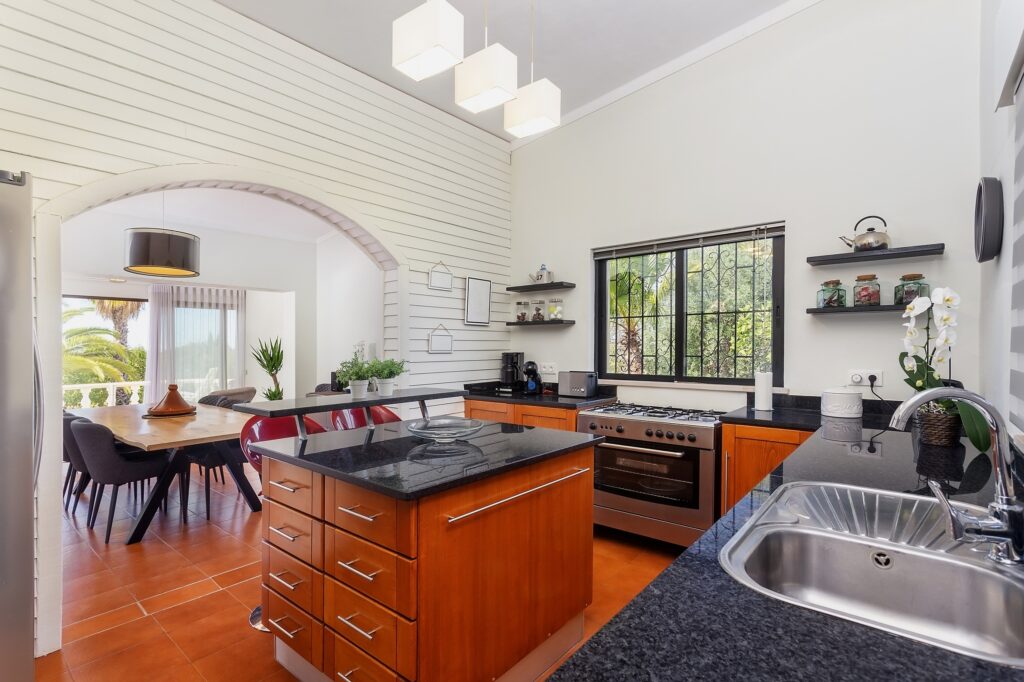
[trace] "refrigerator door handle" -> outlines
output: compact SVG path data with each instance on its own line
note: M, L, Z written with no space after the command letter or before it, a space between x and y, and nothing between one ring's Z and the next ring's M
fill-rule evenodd
M41 368L41 363L35 325L33 325L33 353L34 375L33 424L33 490L37 489L39 472L41 465L43 441L45 412Z

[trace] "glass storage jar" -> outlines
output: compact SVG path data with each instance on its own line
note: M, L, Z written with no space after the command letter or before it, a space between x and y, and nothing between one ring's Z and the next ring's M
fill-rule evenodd
M559 298L549 298L547 304L547 316L548 320L559 320L563 319L563 299Z
M819 308L840 307L846 307L846 292L839 280L829 280L822 283L821 288L818 292L817 297L817 305Z
M537 322L543 322L545 319L545 299L537 299L532 301L531 302L531 309L532 309L530 321Z
M917 296L922 296L926 297L930 296L930 286L925 280L923 274L917 273L910 273L900 276L900 283L896 285L894 295L894 304L910 304Z
M530 300L521 300L516 302L516 322L525 322L529 320L531 311Z
M855 307L864 306L875 306L880 305L880 287L875 274L857 275L855 284L853 288L854 304Z

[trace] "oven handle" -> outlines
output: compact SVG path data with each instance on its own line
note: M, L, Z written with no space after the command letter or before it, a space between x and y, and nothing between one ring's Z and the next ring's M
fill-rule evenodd
M604 442L597 447L602 448L619 450L643 454L649 454L680 459L684 457L683 453L674 452L657 449Z

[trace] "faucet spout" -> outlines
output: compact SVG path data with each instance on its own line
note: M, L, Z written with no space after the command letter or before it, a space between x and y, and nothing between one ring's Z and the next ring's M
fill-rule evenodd
M951 506L938 485L930 486L949 518L949 526L956 540L973 535L977 541L995 542L989 557L1001 563L1024 564L1024 507L1019 502L1011 466L1013 456L1009 444L1008 432L1003 418L994 406L978 394L954 387L938 387L917 393L899 405L892 416L889 426L902 430L922 405L937 400L950 400L971 405L978 410L985 420L991 434L991 456L995 473L995 499L989 506L991 516L986 519L967 518Z

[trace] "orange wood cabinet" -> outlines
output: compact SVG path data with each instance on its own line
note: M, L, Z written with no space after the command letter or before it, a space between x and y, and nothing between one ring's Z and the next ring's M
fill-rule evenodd
M548 407L526 404L518 404L466 399L464 413L467 418L486 420L514 424L572 431L576 431L577 410L569 408Z
M263 515L263 621L279 639L332 679L371 680L470 681L496 679L592 603L592 562L593 448L586 448L411 502L398 500L276 460L264 460L263 484L266 491L272 480L287 486L268 496Z
M722 428L722 514L730 509L785 460L797 447L811 436L813 432L785 429L731 424L724 424Z

